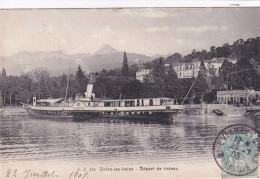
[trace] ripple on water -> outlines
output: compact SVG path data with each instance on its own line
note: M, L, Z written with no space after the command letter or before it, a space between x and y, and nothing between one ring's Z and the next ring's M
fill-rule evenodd
M151 123L147 123L147 121L142 121L110 120L102 119L80 122L69 119L35 119L28 116L24 115L4 118L0 119L0 158L2 162L13 161L38 160L61 160L65 161L78 160L86 160L96 162L101 162L118 163L124 161L124 163L158 162L163 163L178 161L187 162L198 162L213 161L212 152L212 145L219 131L228 125L236 123L245 123L253 126L258 127L255 122L243 117L232 119L226 117L210 116L181 116L173 123L159 121Z

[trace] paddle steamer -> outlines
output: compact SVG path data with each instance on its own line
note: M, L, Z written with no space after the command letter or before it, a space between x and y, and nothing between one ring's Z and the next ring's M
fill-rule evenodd
M55 99L44 99L36 100L36 97L33 98L33 105L28 105L27 107L29 114L44 116L55 117L59 116L66 117L73 117L79 119L89 119L97 117L120 118L155 118L159 119L164 118L171 118L184 108L182 105L178 105L174 103L174 99L166 98L150 98L128 99L119 99L111 100L113 99L106 100L95 98L95 94L92 92L93 88L93 84L88 84L87 89L84 95L76 95L75 101L68 101L63 98Z

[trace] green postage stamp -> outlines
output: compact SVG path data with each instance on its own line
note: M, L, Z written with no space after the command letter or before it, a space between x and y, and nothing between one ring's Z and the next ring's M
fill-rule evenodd
M222 176L232 175L235 176L257 176L257 171L259 164L259 134L256 130L249 126L244 124L234 124L236 125L231 125L223 129L218 135L214 143L213 151L215 159L218 165L222 169L223 173Z

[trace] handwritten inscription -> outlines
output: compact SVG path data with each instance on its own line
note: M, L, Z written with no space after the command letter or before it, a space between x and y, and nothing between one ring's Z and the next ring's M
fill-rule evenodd
M139 167L92 167L88 168L84 167L75 168L77 169L71 171L67 171L68 173L57 174L57 172L53 170L49 171L50 170L44 170L38 171L40 170L27 169L23 170L19 169L7 169L5 174L1 176L4 178L2 179L16 179L14 178L21 179L35 179L39 178L60 179L88 179L90 173L94 173L101 172L99 173L116 172L150 172L162 170L166 171L178 171L178 167L169 167L171 166L165 167L154 167L156 166L149 167L145 166L141 166Z
M36 172L29 170L24 170L26 171L22 174L26 175L24 177L24 179L35 178L50 178L59 177L59 176L55 174L55 171L51 171L51 172L48 171Z
M10 168L9 170L8 168L6 178L10 178L11 177L16 178L17 176L17 169L14 169L13 172Z
M50 171L52 172L45 170L40 172L32 171L31 169L27 169L21 173L20 172L19 174L17 169L11 170L13 169L8 169L6 173L6 178L21 178L21 175L23 179L38 178L57 178L60 176L56 174L55 175L55 171Z
M77 171L74 171L69 174L69 179L83 179L88 178L88 172L86 168L82 169L78 168Z

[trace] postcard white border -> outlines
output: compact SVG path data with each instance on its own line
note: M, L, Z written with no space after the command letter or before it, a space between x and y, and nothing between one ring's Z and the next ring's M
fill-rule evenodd
M169 0L0 0L0 8L3 9L29 8L131 8L154 7L260 7L260 1L236 1L232 0L228 1L212 1L210 0L206 1L192 0L194 1L186 0L179 1Z

